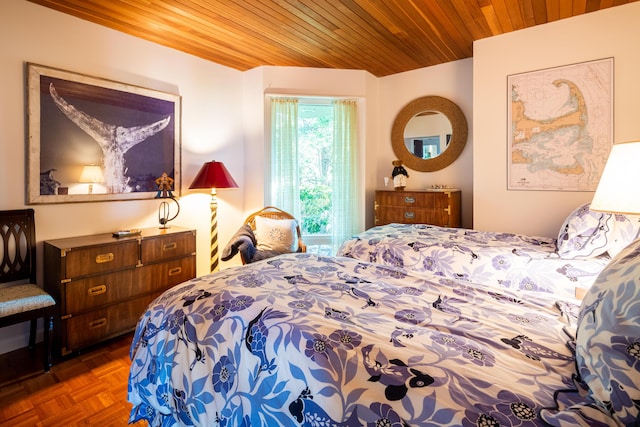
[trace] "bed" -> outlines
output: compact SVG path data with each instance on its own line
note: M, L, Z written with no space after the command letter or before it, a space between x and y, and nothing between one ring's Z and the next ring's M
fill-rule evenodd
M587 204L578 208L567 217L560 229L557 238L553 238L455 228L447 228L421 224L390 224L371 228L345 241L338 251L338 255L441 276L517 290L525 290L552 293L565 297L576 295L576 288L587 289L614 255L636 238L640 227L637 218L591 211Z
M602 309L610 314L629 309L616 302L621 293L612 284L624 282L616 276L629 271L623 264L639 252L640 244L619 254L620 262L611 263L600 287L593 286L582 308L573 301L562 301L551 295L522 293L341 257L325 257L304 253L289 254L203 276L178 285L157 298L140 319L132 342L128 397L133 406L130 422L145 419L152 426L190 425L203 426L492 426L579 425L621 425L637 415L640 390L639 302L622 315L632 328L614 337L616 353L609 352L604 361L625 374L615 378L626 388L617 391L613 409L601 376L584 359L593 349L580 341L582 321L589 332L600 328L592 319L603 320ZM638 267L623 294L637 291ZM596 338L592 346L606 346ZM578 372L591 383L578 380Z

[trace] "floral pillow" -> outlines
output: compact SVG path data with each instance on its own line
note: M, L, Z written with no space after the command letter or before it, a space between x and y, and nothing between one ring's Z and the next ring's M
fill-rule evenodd
M613 230L610 243L607 248L607 251L611 257L615 257L623 249L633 241L639 237L640 231L640 216L630 216L618 214L612 214Z
M625 247L637 238L640 232L640 217L591 211L590 204L585 204L576 209L567 217L559 231L557 242L557 250L559 257L566 259L586 258L595 257L607 253L612 257L616 255Z
M611 215L606 213L590 211L589 204L585 204L572 212L566 219L559 231L557 242L557 251L560 257L567 259L596 257L605 253L612 233Z
M256 228L255 233L255 237L257 241L257 249L261 251L270 250L282 252L294 252L298 249L297 226L296 220L288 219L274 219L256 216L255 221Z
M621 251L600 274L583 299L578 316L575 344L576 365L577 371L573 382L575 389L558 390L555 395L556 407L541 410L540 417L551 426L640 426L640 240L636 240Z
M630 425L639 417L640 411L640 241L636 241L621 251L600 275L583 300L579 314L576 339L576 361L580 378L588 387L588 396L622 425Z

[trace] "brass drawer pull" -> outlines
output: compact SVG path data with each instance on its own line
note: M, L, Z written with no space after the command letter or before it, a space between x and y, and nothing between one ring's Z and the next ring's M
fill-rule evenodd
M163 251L167 251L176 249L177 245L177 243L175 242L170 242L172 243L168 243L164 245L163 246Z
M88 289L87 292L89 296L96 296L105 293L107 288L106 287L105 285L100 285Z
M95 262L98 264L112 262L115 258L113 253L108 253L104 254L100 254L96 256Z
M413 212L408 211L404 212L404 217L407 219L411 219L415 218L415 213Z
M168 276L174 276L180 274L182 271L182 267L175 267L177 268L170 269L168 272Z
M107 324L107 318L103 318L105 317L98 319L91 322L89 324L90 329L95 329L106 326Z
M412 204L416 202L416 201L415 197L407 196L405 196L404 199L405 203L409 203Z

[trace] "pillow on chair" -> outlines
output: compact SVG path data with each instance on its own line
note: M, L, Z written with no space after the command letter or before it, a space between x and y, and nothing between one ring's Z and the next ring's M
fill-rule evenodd
M272 250L282 252L296 252L298 249L297 226L297 221L289 219L273 219L260 216L255 216L255 235L257 242L257 247L259 251Z

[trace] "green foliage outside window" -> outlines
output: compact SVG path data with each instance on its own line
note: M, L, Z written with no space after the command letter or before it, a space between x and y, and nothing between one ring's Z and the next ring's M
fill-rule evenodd
M333 134L333 108L331 104L317 105L306 105L300 105L298 116L298 156L300 176L300 196L302 211L302 234L330 234L331 199L331 184L332 170L331 165Z
M318 185L300 189L300 196L302 204L302 229L303 234L328 234L329 232L331 205L331 188L324 185Z

